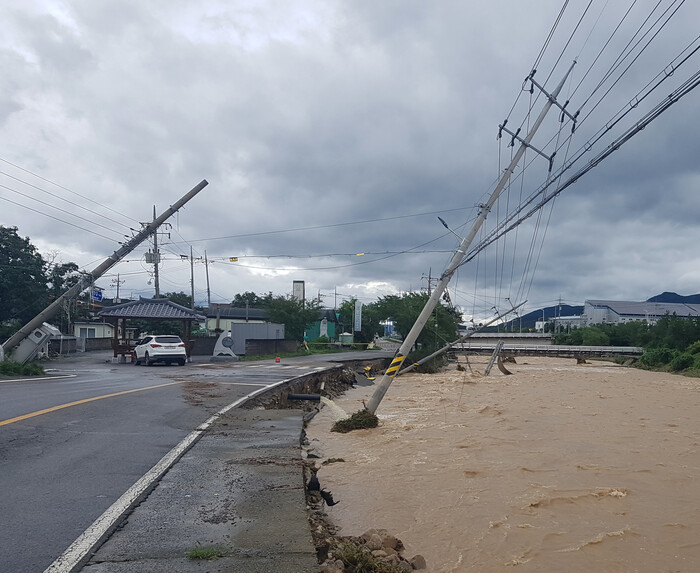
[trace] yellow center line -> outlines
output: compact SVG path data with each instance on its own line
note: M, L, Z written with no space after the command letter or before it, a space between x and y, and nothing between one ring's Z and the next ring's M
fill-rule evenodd
M134 389L90 398L72 402L48 408L5 420L0 421L0 426L8 425L16 422L62 409L103 399L152 389L178 384L181 382L171 382L147 387Z

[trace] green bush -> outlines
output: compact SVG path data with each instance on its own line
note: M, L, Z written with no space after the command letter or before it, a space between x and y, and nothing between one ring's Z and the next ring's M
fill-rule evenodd
M582 343L585 346L607 346L610 344L610 340L607 334L606 334L600 329L594 326L593 327L589 327L583 330Z
M45 374L44 369L41 365L35 363L23 364L10 360L6 360L0 363L0 375L7 376L24 376L41 375Z
M677 352L668 348L654 348L646 350L639 360L640 364L647 367L659 367L670 363L676 356Z
M699 355L700 353L700 341L696 341L687 347L686 352L693 355Z
M687 353L683 353L678 355L670 362L670 366L671 370L675 372L687 369L694 365L695 357L691 354Z

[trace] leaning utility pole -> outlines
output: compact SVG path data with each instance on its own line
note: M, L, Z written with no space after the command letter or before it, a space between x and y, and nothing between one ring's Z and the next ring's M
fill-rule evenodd
M470 246L486 218L525 152L529 148L532 139L544 120L552 105L556 104L564 111L564 107L557 104L556 99L573 67L574 62L552 94L547 94L548 100L529 132L524 139L520 139L517 132L513 134L513 143L517 139L521 144L485 205L481 204L479 213L468 235L462 239L449 264L439 279L438 283L389 366L379 382L375 391L366 406L368 412L374 414L406 357L412 348L435 307L438 303L451 278L465 257ZM533 79L534 70L527 79L532 81L536 85ZM505 123L499 127L499 133L505 129ZM549 158L551 171L552 158Z
M5 354L14 348L35 329L51 318L61 307L64 301L76 296L116 264L145 240L164 222L204 188L209 183L205 180L202 181L152 222L146 226L130 240L126 242L110 256L93 270L90 274L81 278L78 283L56 299L45 309L8 339L2 346Z

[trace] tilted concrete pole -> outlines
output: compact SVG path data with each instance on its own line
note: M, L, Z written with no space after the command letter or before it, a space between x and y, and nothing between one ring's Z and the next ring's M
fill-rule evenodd
M438 303L455 271L463 260L471 244L523 155L556 99L573 67L573 64L569 69L560 83L548 98L547 102L527 135L522 141L512 160L490 196L486 204L480 206L480 211L468 235L463 238L435 288L385 373L380 380L376 389L366 406L367 411L374 414L406 357L412 348L434 309Z
M35 329L56 314L65 300L69 300L79 294L93 282L116 264L147 238L164 222L204 188L209 183L203 180L163 213L146 226L131 239L124 244L91 272L89 276L84 276L79 282L53 301L50 305L9 338L2 346L6 355Z

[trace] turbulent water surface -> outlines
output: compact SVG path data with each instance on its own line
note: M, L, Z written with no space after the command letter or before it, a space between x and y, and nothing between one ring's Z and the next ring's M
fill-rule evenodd
M341 535L357 535L372 527L385 528L405 542L408 554L424 554L431 572L488 571L645 572L700 571L700 380L627 368L603 362L577 366L574 360L523 358L508 367L514 375L481 377L485 364L472 364L475 373L457 371L453 365L446 373L431 375L409 374L396 378L379 408L380 428L343 434L329 432L335 414L325 407L307 429L311 444L326 458L344 458L321 468L317 476L341 503L326 510L334 523L342 527ZM356 388L334 401L347 412L357 411L374 388Z

